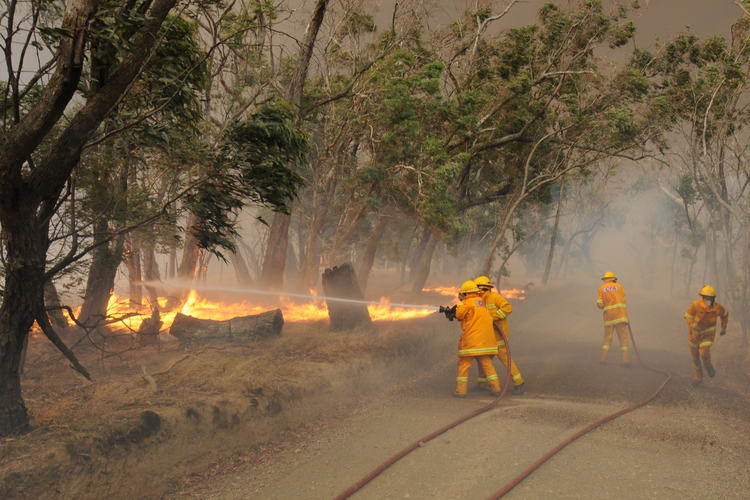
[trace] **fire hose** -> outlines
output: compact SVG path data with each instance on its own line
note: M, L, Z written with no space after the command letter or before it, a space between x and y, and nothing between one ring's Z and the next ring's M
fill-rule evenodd
M603 424L632 411L646 404L655 398L662 390L673 376L670 372L653 367L644 362L641 357L631 328L628 323L628 329L635 353L641 366L651 371L665 375L665 378L654 392L646 398L628 407L611 414L595 422L575 433L553 448L503 487L488 498L494 500L502 497L542 465L546 461L572 442ZM471 412L411 444L384 462L336 497L335 500L342 500L349 497L389 467L418 447L462 423L496 406L504 397L510 383L511 349L504 332L500 331L508 352L506 376L504 387L499 396L487 405Z
M510 345L504 332L498 327L497 329L500 333L507 349L507 366L505 382L500 394L490 403L471 412L435 431L419 439L403 449L391 457L333 499L336 500L343 500L349 497L376 477L389 467L425 443L437 437L462 423L495 407L504 397L508 389L511 377L510 371L511 359Z

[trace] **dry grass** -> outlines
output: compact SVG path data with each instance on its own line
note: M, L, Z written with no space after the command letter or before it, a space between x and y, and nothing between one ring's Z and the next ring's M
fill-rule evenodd
M437 318L378 325L371 331L328 333L324 324L287 324L280 338L247 345L216 343L186 350L174 343L157 348L144 348L102 361L98 352L83 353L84 364L94 371L95 383L86 382L66 366L42 339L33 340L23 391L30 411L33 430L24 436L0 440L0 498L46 498L159 497L182 486L191 476L209 474L215 464L228 457L240 456L352 406L369 393L402 383L406 374L414 376L415 367L433 365L436 359L451 357L455 336L434 332L447 326Z

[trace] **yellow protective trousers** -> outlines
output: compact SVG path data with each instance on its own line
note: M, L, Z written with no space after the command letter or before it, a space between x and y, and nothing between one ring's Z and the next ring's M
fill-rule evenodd
M715 339L715 328L706 332L697 331L693 328L689 328L688 342L690 349L693 367L693 377L695 381L701 381L703 373L701 363L709 373L714 371L711 359L710 349Z
M468 372L475 357L480 367L480 373L486 374L486 380L492 392L500 393L500 382L491 360L491 356L464 356L459 357L455 391L456 394L463 395L467 394L468 380Z
M500 322L496 320L493 324L498 348L498 357L506 369L508 369L508 351L502 336ZM512 381L514 386L519 386L523 384L524 380L514 360L511 359L510 369ZM487 379L484 375L481 364L479 366L479 376L478 380L481 388L487 388Z
M607 356L611 345L614 332L616 329L621 349L623 363L629 363L628 331L628 322L622 322L611 325L604 325L604 338L602 346L601 359L602 362L606 361Z

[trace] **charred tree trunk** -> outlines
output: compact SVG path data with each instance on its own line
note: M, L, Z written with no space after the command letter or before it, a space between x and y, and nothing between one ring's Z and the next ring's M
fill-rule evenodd
M100 245L94 250L91 264L89 269L84 300L78 319L81 323L92 327L102 322L107 314L107 305L112 294L117 269L121 261L124 248L124 236L117 237L113 243ZM95 241L102 241L109 236L108 225L107 221L103 219L97 222Z
M433 255L439 241L439 239L435 233L432 233L426 247L419 260L417 265L413 283L412 290L415 293L421 293L426 283L430 273L431 263Z
M383 215L380 215L376 226L373 232L367 242L364 254L361 262L358 276L360 285L363 292L366 291L370 273L374 263L377 249L389 222L389 218Z
M347 263L341 266L337 266L325 270L322 276L322 285L326 296L346 299L363 300L363 295L351 264ZM366 304L351 303L327 300L327 307L330 321L329 326L330 330L337 331L353 329L362 326L367 326L372 323Z

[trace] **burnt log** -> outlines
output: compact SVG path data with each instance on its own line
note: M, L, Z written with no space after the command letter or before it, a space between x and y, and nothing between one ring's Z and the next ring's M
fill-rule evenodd
M282 327L284 322L282 313L279 308L259 314L237 317L227 320L221 321L206 319L201 319L177 313L170 329L170 334L184 342L199 342L216 339L232 339L248 341L255 341L280 336Z
M326 297L363 300L363 295L358 283L355 273L351 264L347 263L342 265L326 269L322 276L322 284ZM362 326L368 326L372 323L366 304L345 302L326 299L329 318L329 330L334 331L350 330Z

